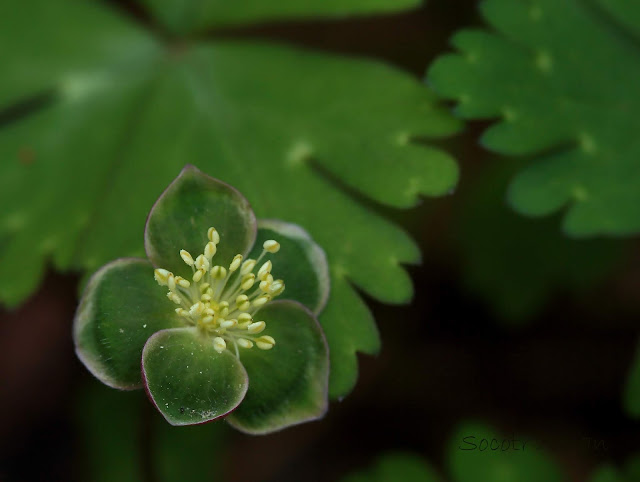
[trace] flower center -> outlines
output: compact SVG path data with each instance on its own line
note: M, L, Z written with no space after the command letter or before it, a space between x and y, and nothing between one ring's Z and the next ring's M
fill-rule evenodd
M209 241L204 248L204 252L194 260L190 253L185 250L180 250L180 255L184 262L193 269L192 282L165 269L155 269L154 276L159 285L169 287L167 297L179 306L174 311L189 324L197 327L205 333L213 337L214 348L220 353L227 349L228 344L232 344L239 358L239 348L249 349L255 346L263 350L270 350L275 344L275 340L270 336L261 334L266 328L265 321L254 321L254 316L262 306L283 292L285 288L284 281L280 279L275 280L271 274L272 262L268 261L262 264L256 273L253 272L266 253L277 253L281 245L275 240L264 241L262 254L256 259L243 259L242 254L237 254L227 268L212 264L220 238L215 228L210 227L207 234Z

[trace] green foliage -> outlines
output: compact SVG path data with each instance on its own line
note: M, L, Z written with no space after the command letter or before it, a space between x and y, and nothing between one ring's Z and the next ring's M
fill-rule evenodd
M509 450L503 450L503 442L513 437L502 436L486 425L475 422L461 423L455 431L449 443L448 462L452 480L456 482L476 482L480 480L496 482L538 482L542 480L546 482L560 482L564 480L559 470L546 453L540 447L519 443L514 444L510 441ZM472 439L464 439L467 437L475 437ZM483 439L489 442L484 444ZM492 444L494 438L496 443Z
M140 392L125 393L112 390L96 382L91 381L83 387L77 398L78 427L81 439L80 445L87 452L79 459L84 462L79 469L82 473L80 479L101 482L111 482L115 480L126 482L137 482L142 480L142 470L140 455L141 440L140 419L144 403L143 396Z
M565 480L556 465L540 447L534 446L528 441L519 440L514 444L513 437L502 437L486 425L476 422L467 422L459 425L454 432L447 446L446 452L448 477L443 479L419 456L410 454L396 453L384 454L372 468L365 472L355 473L344 478L342 482L394 482L398 480L414 482L438 482L442 480L453 482L561 482ZM503 445L503 441L509 445Z
M525 323L538 313L553 294L564 291L581 294L614 271L622 257L623 241L605 239L575 240L569 239L557 230L556 219L527 219L506 208L503 198L503 192L516 167L514 162L498 161L481 173L468 195L460 194L461 207L455 218L459 224L456 237L462 257L462 274L469 289L489 301L497 313L500 320L514 324Z
M341 482L393 482L397 481L410 482L439 482L442 480L431 467L429 467L421 457L414 454L398 452L385 454L376 461L374 466L365 471L355 473L343 478Z
M142 0L160 21L163 25L176 32L187 32L214 27L271 20L276 19L317 16L326 17L338 17L351 14L369 14L379 12L398 10L418 6L421 0L281 0L277 2L266 2L259 0L244 0L240 7L237 3L223 0Z
M79 479L100 482L111 482L115 480L126 482L139 482L148 478L144 476L145 471L151 470L156 480L163 482L176 482L183 480L198 482L208 482L215 479L220 472L222 442L225 425L209 424L178 428L168 425L159 414L143 421L147 402L142 392L121 392L110 389L92 381L83 386L78 398L78 425L82 446L85 451L80 459L83 463L80 469ZM143 452L146 448L151 466L145 466Z
M429 69L428 80L441 94L458 102L456 112L465 119L499 119L483 134L482 143L490 150L507 155L531 158L526 167L511 183L508 192L509 203L520 213L539 217L565 208L564 230L573 236L588 236L600 233L622 235L640 232L640 146L635 119L639 107L637 99L637 80L640 76L640 59L635 39L640 33L640 4L615 0L597 0L590 2L575 0L485 0L480 9L493 30L462 30L455 35L452 42L460 53L441 56Z
M417 137L437 138L456 132L459 124L438 106L434 95L416 81L386 65L372 61L347 58L259 42L193 40L190 36L165 43L102 3L38 0L27 10L7 1L0 8L0 56L3 60L3 74L0 78L0 109L45 94L45 103L0 128L0 249L0 299L13 307L34 291L50 258L57 269L93 270L114 257L143 255L140 233L147 213L157 196L185 163L191 163L244 192L259 217L283 219L303 226L328 253L333 294L320 319L332 349L331 395L336 398L349 392L357 379L356 351L375 353L380 345L374 322L351 284L384 302L407 302L412 295L411 281L401 265L420 261L419 251L407 234L353 198L350 191L396 208L413 206L420 195L438 196L450 191L457 180L457 168L451 157L427 144L412 142ZM287 3L264 4L263 14L245 7L245 2L220 2L210 14L225 12L238 21L289 14ZM151 2L161 31L193 27L172 9L183 2ZM362 13L408 3L380 0L373 3L354 0L340 4ZM295 3L297 13L338 13L333 2Z

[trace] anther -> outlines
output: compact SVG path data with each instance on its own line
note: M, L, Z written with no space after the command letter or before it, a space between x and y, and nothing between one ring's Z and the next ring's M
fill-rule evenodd
M262 306L267 303L270 299L270 296L266 294L260 296L253 301L253 306L258 307Z
M265 335L256 339L256 345L259 349L263 350L267 350L271 349L275 345L275 341L271 336Z
M239 322L235 319L230 319L232 320L226 320L220 323L220 327L226 329L232 328L236 326L238 323Z
M191 315L198 315L202 314L205 309L205 305L201 302L199 301L191 306L189 311Z
M284 291L285 287L283 280L275 280L271 285L269 289L269 293L274 297L278 296Z
M252 334L256 334L261 332L265 329L266 325L267 324L263 321L259 321L259 322L252 323L248 325L247 331Z
M181 304L181 298L175 293L171 291L170 290L167 294L167 297L173 302L177 304Z
M167 279L167 284L170 290L175 290L176 284L176 280L173 274L171 273L170 273Z
M196 283L200 281L204 275L205 271L201 269L199 269L194 273L192 278L195 283L196 281Z
M215 228L211 226L208 230L207 235L209 240L214 243L217 244L220 242L220 238L219 234Z
M168 270L164 269L155 269L154 272L154 277L158 284L162 286L166 286L168 277L171 274Z
M249 349L253 347L253 343L249 340L244 338L238 338L236 342L241 348Z
M216 245L214 242L210 242L205 246L204 253L205 258L210 261L214 255L215 255L217 250Z
M184 288L189 288L190 286L190 282L187 280L179 276L175 278L175 282L180 286Z
M249 273L244 276L241 283L241 288L246 291L250 289L253 285L255 281L255 276L253 273Z
M280 250L280 245L277 241L273 240L268 240L263 243L263 248L268 252L272 253L276 253Z
M203 255L199 255L196 259L195 264L196 268L200 270L208 270L210 265L208 259L204 256Z
M254 268L256 263L256 260L252 259L247 259L242 265L240 272L241 275L245 275L253 271Z
M268 293L271 284L267 281L261 281L259 285L260 290L266 293L267 291Z
M218 353L222 353L226 348L226 344L225 340L221 337L215 337L213 340L213 344L214 348Z
M263 264L259 270L257 275L258 279L262 280L264 281L271 271L272 267L272 262L269 260Z
M238 317L238 321L239 323L243 323L252 321L252 316L248 313L241 313Z
M222 279L226 277L227 271L224 267L216 265L212 268L210 272L211 276L215 279Z
M190 266L194 266L194 261L190 253L184 249L180 251L180 255L185 263Z
M236 254L238 255L235 255L229 267L229 271L232 272L236 271L240 265L242 261L243 257L241 254Z
M250 306L250 302L247 295L240 295L235 299L237 309L241 311L246 311Z

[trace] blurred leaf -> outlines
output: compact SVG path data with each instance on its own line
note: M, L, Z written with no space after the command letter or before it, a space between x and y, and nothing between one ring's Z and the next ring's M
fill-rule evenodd
M342 17L355 14L369 14L392 11L396 11L418 6L422 0L281 0L274 2L266 2L262 0L245 0L236 2L225 0L142 0L154 14L169 30L177 32L187 32L206 28L283 19L306 18L315 16L326 17Z
M526 439L514 443L515 437L504 437L497 434L487 426L477 423L464 423L459 426L449 444L448 464L453 482L476 482L480 481L503 482L560 482L564 480L559 470L549 457L543 450Z
M223 443L226 424L217 423L179 427L173 427L159 416L154 418L153 433L154 437L153 456L155 463L154 467L157 473L159 482L208 482L222 480L220 473L225 453Z
M624 407L628 414L635 419L640 419L640 346L637 350L627 378L623 400Z
M85 385L77 400L78 406L77 411L79 419L80 444L85 455L77 459L83 461L83 476L78 480L90 480L96 482L138 482L142 480L140 426L140 416L145 402L143 392L123 392L111 389L92 379L91 382Z
M341 482L394 482L398 481L407 482L439 482L442 480L430 466L421 457L411 453L389 453L382 456L377 460L374 466L365 471L353 473L343 478Z
M561 291L580 292L585 291L612 272L622 257L623 245L621 241L601 239L595 240L571 240L562 235L555 226L555 219L526 219L509 210L503 201L504 189L516 168L515 163L498 161L482 173L466 197L461 197L461 211L457 217L459 221L457 240L462 253L464 280L471 290L489 301L501 319L509 323L524 323L542 309L551 296Z
M616 468L612 466L608 465L604 465L600 467L593 473L588 482L626 482L626 478L622 476Z
M373 319L350 283L383 302L400 303L411 299L411 281L401 264L419 262L420 252L407 234L356 200L352 191L386 205L409 208L422 195L436 196L449 192L457 180L457 166L446 153L412 139L442 137L457 131L458 123L436 104L435 96L416 81L384 64L253 42L174 42L165 46L100 3L36 0L27 10L7 1L0 8L0 46L4 72L0 79L0 110L47 92L46 102L0 129L0 239L4 239L0 256L0 300L15 306L34 290L49 256L58 269L92 270L115 257L144 255L141 237L145 217L156 198L187 162L239 189L250 200L258 218L276 218L302 225L325 250L330 264L331 299L320 318L332 352L331 397L344 396L353 386L357 376L356 351L375 353L380 345Z
M490 150L511 156L534 156L527 166L509 185L509 201L516 210L526 215L543 216L565 208L564 230L573 236L588 236L600 233L623 235L640 232L640 138L637 134L636 114L640 107L637 80L640 76L640 60L637 39L640 34L640 3L615 0L580 1L576 0L486 0L480 5L483 15L494 30L462 30L453 37L453 44L461 53L441 56L429 69L428 79L440 93L457 101L457 114L466 119L499 118L483 135L482 142Z
M144 480L142 464L143 444L151 444L150 451L154 474L160 482L175 482L187 480L191 482L207 482L220 479L221 458L224 454L222 441L226 428L226 424L209 424L187 427L173 427L154 411L148 439L141 440L142 429L141 425L143 410L150 409L142 391L125 392L114 390L92 380L84 388L77 400L79 417L80 443L85 456L79 459L84 461L82 476L78 480L90 480L96 482L139 482Z

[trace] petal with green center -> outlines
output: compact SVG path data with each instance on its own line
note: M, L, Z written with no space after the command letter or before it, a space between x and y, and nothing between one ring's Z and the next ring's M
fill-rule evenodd
M159 286L155 280L152 266L147 260L132 258L122 258L114 261L104 266L92 276L84 292L74 319L73 334L77 355L91 373L104 383L114 388L133 389L142 387L140 363L143 348L149 337L157 331L184 325L174 312L175 305L166 298L166 289Z
M247 350L241 349L240 358L249 376L250 383L248 392L242 404L227 419L232 426L244 432L254 434L263 434L279 430L289 426L321 418L327 410L329 361L328 347L320 325L311 312L302 305L293 301L283 300L269 303L254 317L258 320L265 320L267 327L263 333L273 337L277 343L271 350L263 351L255 347Z
M276 254L266 253L263 258L263 262L271 260L273 265L272 274L276 279L283 279L286 287L281 297L297 301L303 304L317 315L322 311L328 299L330 286L327 259L323 249L315 242L305 230L298 225L277 220L262 220L258 221L258 231L255 245L249 256L255 259L262 253L264 241L271 239L278 241L282 247Z
M142 358L142 372L147 391L152 401L168 422L173 425L191 425L213 421L230 413L241 403L247 392L248 382L247 373L238 359L228 349L219 354L214 348L211 337L201 334L196 328L178 328L158 332L150 338L144 348Z
M145 248L149 258L155 266L167 269L186 278L191 276L191 269L185 264L180 256L180 250L185 249L195 258L202 253L208 241L207 232L210 227L215 227L221 237L212 264L224 266L228 265L236 253L246 255L253 245L256 234L256 223L255 216L248 202L241 193L231 186L205 174L193 166L187 165L162 194L150 211L145 229Z

